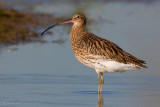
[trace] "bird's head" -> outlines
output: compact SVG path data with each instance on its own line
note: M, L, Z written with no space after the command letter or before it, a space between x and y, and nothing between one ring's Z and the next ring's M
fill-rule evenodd
M79 26L86 25L86 17L82 14L75 14L72 18L72 20L75 26L76 25L77 26L78 25Z
M79 14L77 14L73 15L72 19L70 20L59 23L56 23L56 24L49 27L41 33L42 36L45 32L54 27L57 26L67 23L74 23L75 26L85 26L86 24L86 17L81 13Z

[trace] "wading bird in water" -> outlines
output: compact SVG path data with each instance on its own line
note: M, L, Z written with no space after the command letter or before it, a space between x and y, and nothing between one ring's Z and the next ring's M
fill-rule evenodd
M117 45L114 43L110 41L97 36L89 32L86 32L86 21L87 21L86 17L82 14L75 14L72 18L72 20L67 21L60 23L58 23L48 28L43 32L40 34L42 35L48 30L56 26L67 23L73 23L73 25L70 34L70 38L74 54L78 61L87 66L94 69L97 72L98 76L99 89L99 91L102 91L102 89L104 81L103 77L103 73L110 72L125 72L123 71L138 69L142 68L146 68L148 67L142 64L145 64L145 61L141 60L126 52Z

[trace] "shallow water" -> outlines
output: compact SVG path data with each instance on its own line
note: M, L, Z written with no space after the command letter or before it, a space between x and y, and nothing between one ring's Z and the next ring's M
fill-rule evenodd
M159 107L160 103L160 67L159 69L160 59L159 55L160 51L160 30L159 32L160 24L160 2L151 2L147 3L143 2L134 2L130 3L124 2L87 2L88 7L83 2L76 6L75 4L67 3L63 4L60 2L55 2L48 0L42 3L38 0L30 2L32 5L24 5L23 0L20 5L15 3L20 0L15 0L14 4L11 2L7 5L20 9L28 11L32 10L34 12L44 12L56 14L58 16L64 16L69 17L74 13L77 8L84 7L85 12L90 22L88 29L89 31L114 42L128 52L146 61L149 69L145 69L125 72L126 73L112 73L104 74L104 78L105 82L103 88L103 93L98 95L97 75L95 71L79 63L74 57L71 47L68 30L69 28L59 27L52 29L53 33L52 37L46 34L44 38L49 42L44 44L40 43L34 43L7 47L1 50L0 57L0 107L31 107L35 106L42 107L83 107L81 106L90 107L118 107ZM55 42L55 40L65 40L60 42Z

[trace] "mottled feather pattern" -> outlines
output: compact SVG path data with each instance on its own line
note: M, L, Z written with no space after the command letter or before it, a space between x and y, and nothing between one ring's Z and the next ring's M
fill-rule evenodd
M77 50L79 52L76 54L82 54L79 56L87 57L86 53L90 54L102 56L106 59L111 59L115 61L122 62L120 63L128 64L132 63L138 66L136 67L139 68L147 68L147 67L143 65L144 61L137 58L126 52L117 45L113 43L108 40L106 40L95 35L91 33L85 32L81 32L81 33L78 38L77 36L75 40L71 40L75 43L72 43L73 47L73 51L76 53ZM81 53L85 53L84 55ZM88 57L88 58L92 58L90 57L92 56ZM84 52L85 51L87 52Z
M92 54L97 55L103 56L107 59L111 59L116 61L121 62L125 64L129 64L132 63L139 66L141 69L141 67L143 68L147 68L147 67L143 65L141 65L145 63L144 61L137 58L126 52L117 45L113 43L108 40L106 40L95 35L91 33L83 32L83 37L81 42L85 43L83 45L85 48L86 46L87 51Z
M74 25L73 25L70 33L70 37L72 45L72 48L76 58L82 63L96 70L97 74L99 72L123 72L127 70L131 70L139 68L146 68L148 67L142 64L146 63L144 61L137 58L126 52L117 45L113 43L108 40L104 39L93 34L88 32L85 32L86 26L86 24L84 20L86 20L85 16L83 15L79 15L81 18L79 21L77 18L77 14L71 19L75 20Z

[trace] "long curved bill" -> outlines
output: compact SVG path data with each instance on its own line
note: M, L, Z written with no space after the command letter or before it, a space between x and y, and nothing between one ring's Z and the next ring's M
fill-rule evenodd
M56 26L58 26L62 24L68 23L72 23L74 21L72 20L68 20L70 21L66 21L59 23L57 23L51 26L44 30L41 34L41 36L47 31L52 28Z

